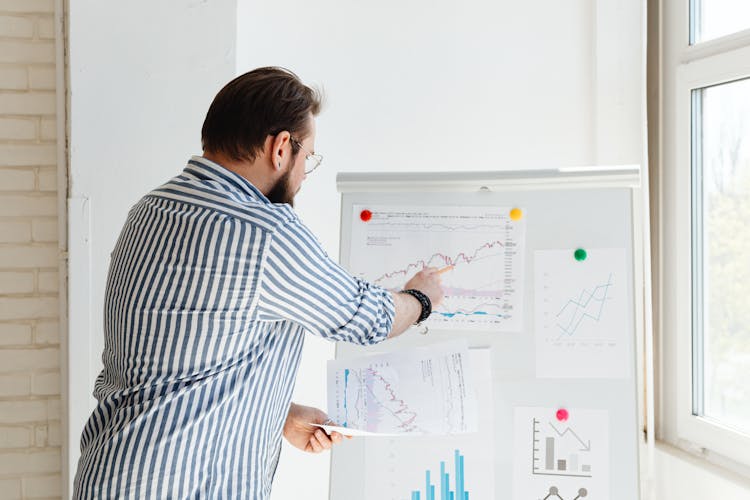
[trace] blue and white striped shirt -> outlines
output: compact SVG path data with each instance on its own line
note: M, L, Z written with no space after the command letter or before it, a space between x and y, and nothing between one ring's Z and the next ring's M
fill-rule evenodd
M103 368L93 392L99 403L83 429L75 489L75 498L268 498L280 451L281 432L289 406L305 331L336 341L370 344L385 340L393 322L394 306L389 292L351 276L329 258L289 205L273 204L247 180L201 157L193 157L180 175L145 196L131 210L112 255L105 298Z

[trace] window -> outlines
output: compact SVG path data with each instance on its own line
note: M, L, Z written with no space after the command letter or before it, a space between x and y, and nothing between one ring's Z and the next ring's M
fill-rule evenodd
M659 214L658 297L660 352L660 397L658 437L750 476L750 285L750 0L661 0L661 33L663 42L660 65L660 115Z
M693 413L750 435L750 299L750 78L692 91L691 126L692 130L693 282Z
M691 16L690 23L691 29L690 40L691 44L699 43L735 33L750 28L750 3L746 0L691 0Z

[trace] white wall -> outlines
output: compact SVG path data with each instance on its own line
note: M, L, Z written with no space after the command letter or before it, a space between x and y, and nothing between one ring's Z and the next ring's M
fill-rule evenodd
M298 211L332 255L338 255L339 197L335 189L335 174L342 171L393 171L490 170L598 164L642 163L643 149L641 4L624 0L518 1L458 0L384 0L376 3L291 0L280 4L238 0L237 73L262 65L283 65L298 73L304 81L324 86L328 102L318 121L316 150L326 156L322 167L308 178L298 198ZM277 500L296 498L328 498L328 455L309 456L287 446L282 454L272 497ZM325 361L333 356L333 346L314 338L308 338L295 392L296 401L325 407Z
M101 368L103 297L109 256L130 207L144 194L180 171L192 154L200 154L200 130L207 108L218 89L235 74L235 1L174 0L169 2L134 0L128 2L69 0L70 137L69 264L69 431L68 461L71 465L70 475L74 474L81 429L95 403L91 395L94 380Z

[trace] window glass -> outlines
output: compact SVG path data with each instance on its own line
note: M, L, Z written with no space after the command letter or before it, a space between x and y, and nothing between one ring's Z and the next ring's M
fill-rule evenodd
M691 0L691 44L713 39L744 30L750 29L750 0Z
M694 412L750 434L750 78L694 91L693 102L693 212L694 354Z

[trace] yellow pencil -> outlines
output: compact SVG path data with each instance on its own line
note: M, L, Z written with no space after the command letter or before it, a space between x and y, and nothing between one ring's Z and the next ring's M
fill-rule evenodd
M445 267L436 271L436 274L442 274L449 271L453 270L454 266L455 265L449 265Z

